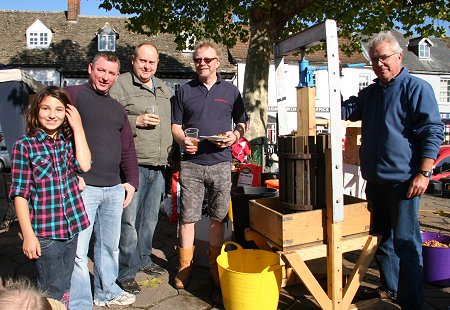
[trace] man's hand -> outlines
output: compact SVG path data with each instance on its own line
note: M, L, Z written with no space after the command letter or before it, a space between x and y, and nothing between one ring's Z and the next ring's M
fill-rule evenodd
M136 126L142 128L151 127L155 127L160 124L160 118L158 115L154 114L150 114L146 113L148 114L143 114L138 116L136 119Z
M422 196L425 192L428 186L429 182L429 178L426 177L421 174L417 174L412 181L408 190L407 194L407 198L413 198L417 196Z
M235 135L232 131L228 131L225 133L226 137L224 140L218 141L214 141L213 143L222 148L225 148L233 145L238 140L236 134Z
M126 208L130 203L132 199L135 192L135 188L131 185L128 183L123 183L122 186L124 187L125 191L125 199L123 204L123 208Z

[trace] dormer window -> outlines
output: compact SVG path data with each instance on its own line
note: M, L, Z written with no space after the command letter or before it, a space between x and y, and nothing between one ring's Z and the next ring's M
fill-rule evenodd
M419 58L430 58L430 47L427 42L422 42L424 43L419 44Z
M434 45L430 39L426 38L418 37L420 38L411 39L409 42L408 46L408 50L412 52L420 59L424 60L431 59L431 51L430 47Z
M115 52L116 48L116 42L117 34L114 30L114 29L109 26L107 22L106 24L97 35L98 41L98 51L106 51Z
M52 34L51 30L46 27L38 18L26 31L27 41L27 48L48 48L52 40Z

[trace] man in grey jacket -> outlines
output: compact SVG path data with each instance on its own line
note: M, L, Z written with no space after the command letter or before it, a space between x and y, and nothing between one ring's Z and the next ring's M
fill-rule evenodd
M163 81L154 76L159 60L159 53L155 45L147 42L137 45L132 59L133 72L121 75L110 92L111 96L119 101L126 109L134 136L139 166L139 175L140 183L137 194L129 206L123 211L119 252L119 275L118 280L123 289L136 295L141 289L135 280L136 273L140 270L152 275L161 275L166 271L153 262L151 258L153 236L158 219L160 203L164 188L164 170L167 163L172 142L171 127L171 105L170 100L172 93Z

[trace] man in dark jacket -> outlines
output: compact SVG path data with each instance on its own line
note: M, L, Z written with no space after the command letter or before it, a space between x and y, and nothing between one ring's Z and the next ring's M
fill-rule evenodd
M367 199L373 202L373 223L375 232L382 236L382 241L375 257L379 268L382 287L378 288L378 294L394 299L405 309L423 309L422 260L422 251L420 227L418 219L419 202L428 185L432 167L444 137L437 102L431 86L426 82L412 75L401 65L403 54L398 42L390 32L381 32L373 37L369 44L369 54L374 72L378 77L374 83L360 91L357 97L351 97L342 104L342 119L354 121L362 120L362 138L360 152L360 161L362 176L367 180L366 193Z

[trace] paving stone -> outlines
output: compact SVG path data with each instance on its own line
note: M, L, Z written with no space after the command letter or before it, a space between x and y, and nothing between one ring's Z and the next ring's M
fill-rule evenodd
M156 229L152 252L154 261L166 269L168 273L159 277L155 277L139 272L136 278L137 282L159 278L162 282L153 287L143 287L141 293L137 295L137 300L133 305L125 307L111 307L115 309L164 310L223 310L223 306L216 300L221 298L209 275L209 269L205 267L194 265L190 283L186 290L178 290L173 287L173 280L177 271L178 259L176 246L178 245L177 232L177 225L169 223L167 217L161 216ZM18 225L15 221L8 232L0 233L0 276L8 274L15 276L25 276L35 281L36 275L35 265L24 256L21 249L22 241L17 237ZM419 217L422 231L433 231L450 234L450 218L447 213L434 214L438 211L450 212L450 200L427 195L422 199L421 210L430 210L420 212ZM281 289L278 309L285 310L301 310L319 309L317 303L302 283ZM447 310L450 305L450 287L443 288L425 285L425 305L424 310L434 310L438 309ZM380 310L391 310L400 309L395 304L377 299L366 301L357 301L357 309ZM376 288L379 284L379 274L375 262L372 261L363 280L363 287ZM359 251L344 253L344 268L352 268L359 256ZM321 284L326 286L326 279L322 270L322 276L318 276ZM89 269L92 274L93 262L89 261ZM94 307L95 310L106 309L101 307Z

